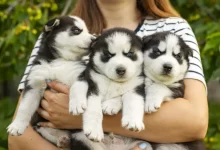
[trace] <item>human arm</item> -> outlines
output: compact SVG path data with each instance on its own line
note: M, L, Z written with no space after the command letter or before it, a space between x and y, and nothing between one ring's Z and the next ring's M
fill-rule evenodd
M24 134L20 136L8 136L8 146L9 150L40 150L44 149L51 150L60 150L52 144L47 141L43 138L35 131L34 130L30 124L27 129L26 129ZM20 96L17 107L18 108L19 105L21 100L21 96ZM16 112L15 111L14 118L16 114ZM15 110L17 111L17 109Z
M139 138L144 140L162 143L179 142L183 142L195 140L204 138L207 130L208 122L208 109L207 104L206 93L204 85L199 81L191 79L185 79L186 86L184 100L183 98L179 98L169 102L163 103L161 107L158 112L150 114L151 115L146 114L144 118L145 127L144 131L138 133L134 133L130 131L122 132L123 130L120 125L120 119L120 115L114 116L105 116L103 125L105 131L109 132L110 131L115 133L122 134L125 136L129 136ZM118 120L117 125L113 117ZM120 128L117 127L120 126Z
M104 131L131 137L138 138L144 140L163 143L178 142L183 142L195 140L204 138L207 129L208 119L208 112L206 94L205 88L203 84L199 81L191 79L185 79L185 86L186 84L185 94L184 98L179 98L163 104L157 113L147 114L144 116L145 130L138 133L133 132L125 130L121 126L121 112L117 115L113 116L104 116L103 125ZM49 120L49 123L43 123L40 125L56 128L74 129L83 127L82 126L81 116L71 116L68 112L68 93L69 89L64 85L54 82L50 82L49 86L54 89L63 93L54 93L50 91L45 92L44 99L41 104L43 108L38 111L44 118ZM65 105L66 109L59 109L64 107Z

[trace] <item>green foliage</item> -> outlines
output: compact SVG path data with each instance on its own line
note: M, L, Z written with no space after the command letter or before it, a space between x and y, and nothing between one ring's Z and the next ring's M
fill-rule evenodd
M7 148L7 138L8 136L6 132L6 129L10 122L11 122L12 118L15 108L16 104L11 101L8 99L3 99L5 100L1 100L0 105L0 121L1 119L0 124L0 150L6 150Z
M220 104L216 103L210 103L209 106L209 126L207 134L205 139L204 139L206 143L208 149L211 150L219 150L220 148L220 119L219 121L220 115Z
M56 16L60 15L67 1L64 1L57 3L53 0L46 0L48 1L40 0L31 0L33 1L25 0L1 0L0 3L0 63L0 70L5 73L0 73L0 81L10 80L15 76L23 74L26 65L32 49L36 40L40 33L44 24L50 19ZM74 4L71 5L70 9ZM73 2L72 0L69 2Z
M220 77L220 0L190 0L192 1L184 0L171 0L174 6L175 6L182 16L184 18L189 22L197 38L200 47L203 66L206 79L207 80L212 79L216 79Z

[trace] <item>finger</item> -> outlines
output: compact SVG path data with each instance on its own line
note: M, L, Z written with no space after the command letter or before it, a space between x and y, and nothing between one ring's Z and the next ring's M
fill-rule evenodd
M38 108L37 112L38 112L40 116L47 120L50 120L50 116L48 112L41 108Z
M56 127L53 123L49 122L40 122L36 125L43 127L56 128Z
M49 87L58 92L62 93L69 94L69 87L59 82L53 81L52 82L48 82L48 81L47 79L47 83Z
M148 146L151 146L147 143L140 143L140 144L133 148L132 150L148 150ZM150 148L149 147L149 149L150 149Z
M55 93L49 90L47 90L44 92L44 96L45 100L49 101L52 102L50 101L55 101L57 96L55 95L58 93Z
M48 111L49 107L49 104L47 100L43 99L41 101L41 106L44 110Z

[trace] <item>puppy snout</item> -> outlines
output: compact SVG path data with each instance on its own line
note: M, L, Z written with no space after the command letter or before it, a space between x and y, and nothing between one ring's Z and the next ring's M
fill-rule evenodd
M121 76L125 74L126 70L124 67L120 67L116 69L116 73Z
M173 68L171 64L164 64L163 67L164 72L166 73L170 73L172 69Z
M98 37L96 35L92 35L91 37L91 41L96 41L94 40Z

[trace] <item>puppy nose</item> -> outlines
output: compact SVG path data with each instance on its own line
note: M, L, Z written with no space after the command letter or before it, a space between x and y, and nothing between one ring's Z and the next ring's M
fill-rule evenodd
M164 63L163 68L166 73L169 73L172 69L172 65L170 64L165 64Z
M120 67L116 69L117 74L120 75L124 75L126 71L125 68L121 67Z

